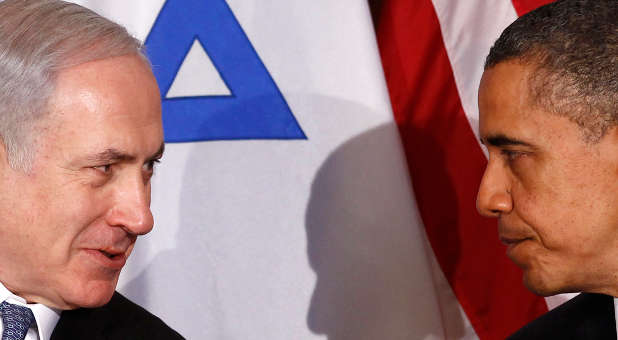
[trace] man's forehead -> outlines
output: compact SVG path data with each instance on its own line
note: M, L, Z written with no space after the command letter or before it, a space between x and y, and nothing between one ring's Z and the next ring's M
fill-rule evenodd
M94 118L98 116L102 117L104 113L132 116L137 119L145 114L160 114L160 102L158 86L149 66L138 55L127 55L94 61L74 66L64 70L59 73L55 83L54 90L49 99L50 113L57 113L60 119L67 115L73 106L80 106L80 110L71 113L78 115L84 115L83 110L98 113ZM153 95L144 97L144 92ZM124 111L120 109L132 109Z
M493 95L499 98L503 98L507 96L513 96L514 98L530 100L530 94L531 82L537 69L536 65L515 59L499 63L487 69L483 73L479 89L479 95Z
M542 110L535 102L531 96L530 87L531 67L517 62L503 62L485 71L483 75L479 89L479 111L481 123L489 118L494 119L526 119L538 114Z

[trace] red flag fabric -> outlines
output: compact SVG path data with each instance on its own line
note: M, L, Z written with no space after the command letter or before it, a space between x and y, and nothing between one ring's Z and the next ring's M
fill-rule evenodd
M482 1L459 2L435 0L392 0L383 3L376 26L380 51L395 118L400 131L419 209L431 247L442 272L479 339L502 339L548 310L543 298L534 295L525 289L521 282L521 271L505 257L505 250L497 238L496 221L480 217L475 208L476 194L486 163L486 158L475 135L478 116L476 104L476 92L482 71L483 57L502 29L519 15L551 1L540 0L497 0L492 4ZM455 327L448 327L450 320L444 320L447 339L466 337Z
M520 16L545 4L552 2L552 0L512 0L514 8L515 8L519 16Z

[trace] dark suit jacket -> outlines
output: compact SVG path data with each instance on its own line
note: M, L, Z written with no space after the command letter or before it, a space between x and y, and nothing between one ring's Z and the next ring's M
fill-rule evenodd
M508 338L512 340L556 339L567 340L572 339L617 340L616 332L613 297L600 294L583 293L538 318L525 326Z
M179 334L169 327L160 319L116 292L108 304L98 308L88 309L84 308L73 310L63 311L60 319L51 336L51 340L71 339L75 340L86 339L90 340L117 339L184 339Z

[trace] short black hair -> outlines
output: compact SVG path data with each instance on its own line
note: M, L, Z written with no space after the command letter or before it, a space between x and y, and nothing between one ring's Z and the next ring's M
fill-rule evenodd
M485 71L502 62L511 61L522 63L536 68L530 83L531 94L535 103L552 112L566 116L585 130L587 139L594 141L600 140L609 128L618 125L618 0L560 0L541 7L522 16L505 29L490 51L485 63Z

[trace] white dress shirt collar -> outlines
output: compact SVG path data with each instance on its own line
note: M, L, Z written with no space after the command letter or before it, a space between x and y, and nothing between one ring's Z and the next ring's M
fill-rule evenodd
M60 317L61 311L46 306L41 304L27 304L26 300L12 293L0 282L0 302L6 301L15 304L25 306L31 309L34 315L36 321L38 332L38 340L49 340L54 329ZM26 339L28 339L31 332L34 330L31 328ZM0 321L0 331L2 325Z

